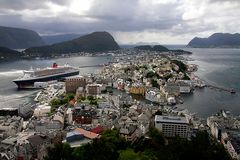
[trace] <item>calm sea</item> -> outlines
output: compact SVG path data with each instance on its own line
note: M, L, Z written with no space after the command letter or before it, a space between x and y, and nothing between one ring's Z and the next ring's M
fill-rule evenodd
M226 109L231 111L236 115L240 115L240 49L200 49L182 48L193 52L193 54L189 56L194 61L189 61L189 63L193 63L199 65L199 69L196 73L200 78L204 80L208 83L227 88L233 88L238 91L236 94L231 94L227 92L215 90L207 88L201 89L196 89L193 94L189 95L184 95L184 104L178 106L182 108L186 108L202 117L206 117L215 113L220 109ZM73 57L71 58L66 58L50 60L22 60L10 62L0 62L0 107L17 107L21 104L29 102L33 97L35 95L34 91L18 91L15 84L11 81L14 79L22 75L22 70L27 70L31 67L36 68L40 68L50 66L54 61L61 65L67 63L77 67L79 66L99 64L107 63L110 59L110 57ZM80 71L82 73L92 73L99 69L98 67L81 68ZM170 48L180 48L183 46L167 46Z

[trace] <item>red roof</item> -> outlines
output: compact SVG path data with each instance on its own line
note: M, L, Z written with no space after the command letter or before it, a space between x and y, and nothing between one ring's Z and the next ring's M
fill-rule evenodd
M103 132L104 130L102 126L98 126L98 127L91 129L90 131L94 133L99 134Z
M79 133L84 135L86 138L93 139L98 137L98 134L85 130L81 128L76 128L75 131Z

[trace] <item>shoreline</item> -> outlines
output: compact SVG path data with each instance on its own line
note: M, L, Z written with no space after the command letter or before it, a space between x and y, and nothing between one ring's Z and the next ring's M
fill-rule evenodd
M189 101L191 101L186 104L186 101L184 97L184 101L183 105L179 104L181 105L179 106L188 105L186 108L191 108L189 109L194 108L197 108L192 106L192 105L189 106L190 103L191 104L195 104L199 102L193 102L195 103L191 102L194 100L192 98L197 96L199 93L197 92L200 92L202 96L203 92L208 92L203 94L208 94L212 93L216 94L218 94L218 92L216 93L215 92L214 90L212 91L208 89L202 89L200 90L196 90L196 94L188 97L191 97L186 99ZM210 114L205 114L205 112L204 110L203 115L210 115L214 112L208 113ZM228 106L230 105L224 104L226 107L226 109L230 108ZM188 58L184 60L186 60L186 61L191 63ZM191 60L195 60L197 59L192 59L190 60L194 63L195 62ZM199 113L198 111L197 114L201 115L202 112ZM195 110L200 110L198 109L192 109ZM96 56L90 56L92 57L96 57ZM205 110L209 110L209 109L203 109ZM235 113L239 113L237 112L232 112ZM185 55L182 57L186 57ZM198 76L201 78L203 77ZM188 54L187 57L189 57ZM221 94L222 94L224 93L219 93ZM204 103L207 104L207 103L208 102ZM205 111L207 112L209 112L209 111ZM97 58L98 57L100 56L97 56ZM197 66L200 67L202 66ZM213 109L210 109L210 111L211 110Z

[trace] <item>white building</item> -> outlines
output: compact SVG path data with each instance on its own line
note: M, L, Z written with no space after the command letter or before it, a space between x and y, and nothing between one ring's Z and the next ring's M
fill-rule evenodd
M160 96L160 91L155 89L156 90L147 90L145 93L145 99L146 99L152 102L160 102L161 94Z
M70 124L72 124L73 121L72 110L71 108L68 108L66 113L67 115L67 122Z
M36 117L48 116L46 115L51 112L51 106L47 105L41 105L37 106L34 110L34 114L32 114Z
M155 126L158 130L162 132L165 137L175 137L177 135L184 138L187 138L189 129L189 123L186 118L187 117L171 116L166 116L156 115L155 118Z
M176 100L174 96L171 96L167 98L167 101L169 105L175 105L176 104Z

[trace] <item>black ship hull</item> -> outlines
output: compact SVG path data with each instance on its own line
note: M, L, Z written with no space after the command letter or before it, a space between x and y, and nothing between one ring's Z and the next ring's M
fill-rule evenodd
M60 80L66 77L74 76L79 74L79 71L75 71L73 72L65 73L56 75L52 75L45 77L41 77L29 79L22 79L14 80L13 82L17 85L19 89L30 88L34 88L34 83L37 82L47 82L56 80Z

